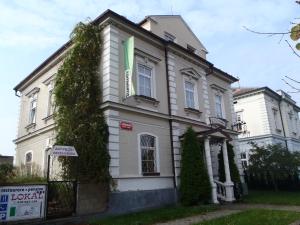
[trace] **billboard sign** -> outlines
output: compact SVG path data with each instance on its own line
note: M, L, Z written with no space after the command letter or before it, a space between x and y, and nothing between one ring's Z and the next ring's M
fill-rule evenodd
M22 186L0 186L0 222L21 220L32 219L45 218L44 208L45 210L45 201L46 185L26 185Z

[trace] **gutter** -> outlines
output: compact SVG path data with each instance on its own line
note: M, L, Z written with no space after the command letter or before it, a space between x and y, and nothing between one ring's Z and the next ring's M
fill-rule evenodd
M282 96L279 102L279 110L281 122L284 136L285 145L287 150L289 150L288 147L286 136L286 134L284 126L282 114L281 110L281 106Z
M173 136L172 121L171 108L170 95L169 78L168 62L167 51L167 46L168 42L166 42L164 43L165 47L164 46L165 54L165 59L166 75L167 89L168 107L169 122L170 138L171 149L172 165L173 179L173 183L175 190L176 191L177 191L176 176L175 170L174 153Z

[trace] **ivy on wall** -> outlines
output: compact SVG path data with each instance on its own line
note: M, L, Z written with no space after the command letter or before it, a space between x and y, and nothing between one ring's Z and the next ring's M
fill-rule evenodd
M71 39L72 45L57 73L55 86L54 90L56 111L54 117L57 127L56 145L70 145L75 147L79 156L77 164L72 157L60 157L63 167L63 175L66 177L74 177L77 172L79 181L92 182L109 182L110 178L109 171L110 156L107 150L108 136L108 128L102 111L100 107L102 99L102 93L100 85L100 71L99 67L100 63L102 46L101 31L100 27L91 23L86 24L81 22L74 29L71 34Z

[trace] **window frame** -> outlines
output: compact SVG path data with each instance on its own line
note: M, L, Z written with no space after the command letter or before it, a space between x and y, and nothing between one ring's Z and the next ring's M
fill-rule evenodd
M142 132L137 135L138 147L138 163L139 175L144 176L159 176L160 174L160 167L159 150L159 140L158 136L157 136L152 133L146 132ZM148 174L147 173L143 173L142 168L142 153L141 138L143 135L147 135L151 136L155 138L155 151L154 156L155 154L155 159L156 171L152 172Z
M37 109L38 97L38 93L36 92L34 93L32 93L29 97L29 120L28 122L30 126L30 124L34 124L36 123L37 115ZM34 112L34 117L31 115L33 115L32 113L33 109L35 109ZM32 107L34 102L35 102L35 107Z
M33 157L33 151L31 150L26 152L25 151L24 160L24 164L26 171L27 174L30 175L32 174ZM30 154L31 154L31 162L29 162L31 163L27 162L27 155ZM26 168L30 165L30 171L28 174L28 168Z
M48 117L53 115L54 111L54 98L52 102L52 100L54 93L53 94L54 89L54 85L52 81L48 84L48 95L47 110L47 114L46 116Z
M155 64L146 60L143 59L139 57L136 57L136 82L137 86L136 91L137 95L139 95L149 97L155 99L156 99L156 94L155 69ZM139 65L141 65L150 69L151 69L151 76L150 81L151 89L150 87L151 95L151 96L144 95L140 93L140 84L139 77L140 75L138 69L139 69Z
M199 95L198 90L198 82L197 82L198 80L191 78L193 77L189 77L185 75L183 77L183 84L184 96L185 108L189 108L199 110L199 102L198 93ZM194 88L194 106L193 108L188 106L187 102L186 89L186 82L192 83Z
M214 102L215 116L218 118L224 119L226 118L225 113L224 107L223 96L221 93L215 93L214 96ZM217 97L220 97L220 104L221 116L217 115L218 111L217 113Z

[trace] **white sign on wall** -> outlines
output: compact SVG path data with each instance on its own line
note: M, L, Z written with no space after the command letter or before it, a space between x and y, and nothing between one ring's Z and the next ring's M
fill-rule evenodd
M55 145L54 147L53 145L52 151L50 153L51 156L63 156L74 157L78 157L78 155L74 147L75 146L65 146Z
M0 222L21 220L42 218L45 216L44 211L45 205L45 201L46 185L26 185L24 186L4 186L0 187Z

